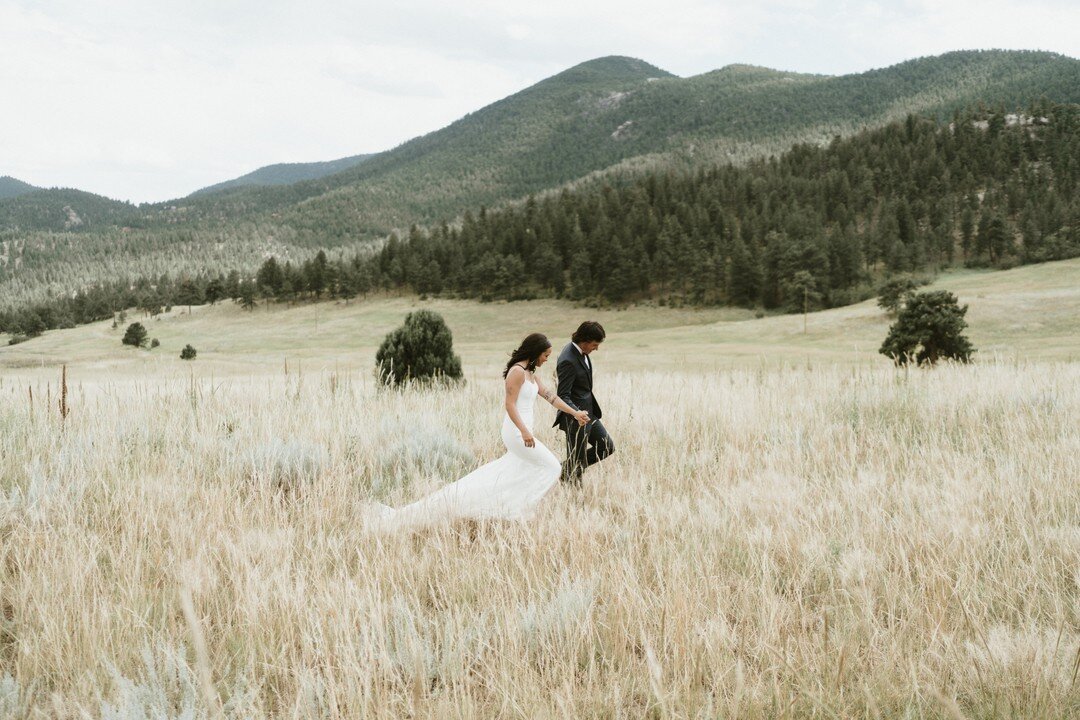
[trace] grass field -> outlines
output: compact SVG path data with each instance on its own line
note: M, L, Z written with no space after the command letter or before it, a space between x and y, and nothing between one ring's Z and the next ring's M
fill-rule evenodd
M149 353L120 345L124 327L112 328L110 321L51 333L14 347L0 346L0 369L6 373L53 378L62 362L81 379L112 379L188 373L192 366L178 359L180 349L189 342L199 350L196 371L203 375L242 375L283 372L286 359L310 370L370 373L379 342L410 310L428 306L446 317L468 373L478 380L490 376L525 333L543 331L560 347L581 319L599 319L610 334L597 359L605 370L701 370L826 363L882 365L889 362L877 353L890 321L872 300L853 306L810 314L804 335L802 315L783 315L756 319L750 311L734 309L703 310L638 307L625 310L595 310L557 301L482 304L466 301L385 298L342 304L270 305L248 312L231 303L175 310L157 320L131 316L127 322L141 321L163 345ZM932 287L952 290L969 306L969 333L981 361L1025 359L1063 361L1080 360L1080 259L994 272L965 272L945 276Z
M659 308L591 312L556 303L482 305L433 301L452 327L470 381L461 388L403 393L378 391L371 374L375 345L414 303L400 299L243 312L234 307L200 308L147 323L163 346L152 352L123 348L108 323L58 332L0 352L0 717L446 717L1062 718L1080 715L1080 362L1080 261L1003 272L958 274L939 281L967 302L978 364L904 373L875 353L888 322L872 303L811 315L805 336L801 316L755 319L737 311L675 311ZM611 336L597 357L598 391L618 452L588 475L581 494L557 489L529 525L462 525L413 536L376 537L363 529L368 503L409 501L499 455L500 389L495 372L515 341L532 328L564 336L584 316L601 319ZM70 413L62 419L57 401L59 362L68 363ZM557 450L559 440L538 411L538 439ZM193 364L175 357L187 341L200 350Z

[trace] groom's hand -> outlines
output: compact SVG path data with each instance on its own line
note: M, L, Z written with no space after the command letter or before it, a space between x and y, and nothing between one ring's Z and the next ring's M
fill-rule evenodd
M579 426L585 426L589 421L589 416L587 412L583 410L578 410L577 412L573 413L573 417L578 421Z

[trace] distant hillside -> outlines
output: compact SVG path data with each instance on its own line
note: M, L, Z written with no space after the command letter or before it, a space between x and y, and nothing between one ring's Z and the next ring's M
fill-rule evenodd
M584 63L468 115L445 128L410 141L343 172L314 180L280 187L244 189L229 193L196 197L157 206L158 217L187 223L224 218L267 216L297 231L298 239L305 245L334 245L355 240L361 234L379 233L442 216L444 207L451 216L475 204L496 202L564 182L599 168L586 158L551 157L520 174L522 155L553 141L552 133L561 134L560 120L568 113L589 115L618 105L624 91L659 78L675 78L671 74L642 61L613 56ZM335 217L323 219L324 197ZM315 203L310 212L294 213L301 204ZM567 148L577 145L575 136L565 136ZM370 188L355 195L358 187Z
M190 197L241 187L286 185L307 180L313 180L349 169L374 156L374 154L362 154L330 161L303 163L283 163L266 166L234 179L215 184L193 192Z
M79 190L65 188L35 189L31 192L0 200L0 229L19 231L34 230L82 232L96 230L114 229L125 224L132 217L136 209L134 205Z
M296 232L298 242L310 246L331 246L418 223L452 220L467 208L498 203L556 187L605 169L668 166L685 168L779 153L797 141L823 142L915 112L945 117L955 109L981 102L1019 107L1041 97L1060 102L1080 102L1080 61L1047 52L971 51L913 60L888 68L840 77L797 74L738 64L684 80L639 60L614 56L584 63L469 115L443 129L411 141L342 173L281 188L254 188L226 196L192 199L179 211L162 211L164 216L183 217L185 221L266 214Z
M808 306L841 306L873 295L882 278L897 274L934 272L954 264L1003 267L1080 256L1080 104L1038 103L1031 116L974 109L950 123L914 116L819 147L801 143L778 157L685 172L648 172L633 182L578 189L479 214L465 214L460 228L443 226L413 232L354 264L377 287L406 287L421 295L447 294L493 301L568 295L588 303L656 300L663 304L735 305L797 311ZM303 282L292 279L274 296L288 299Z
M1080 256L1080 104L1037 103L1024 115L975 108L956 114L952 122L913 116L821 146L800 143L778 157L679 172L645 171L635 181L578 188L490 211L466 212L460 225L411 230L404 239L391 236L378 250L290 257L271 250L256 273L219 261L206 273L178 263L168 276L149 272L31 307L0 302L0 331L29 338L43 330L107 318L115 308L190 305L227 298L289 302L327 298L346 300L376 291L495 300L566 297L594 306L646 301L673 307L729 305L795 311L850 304L875 295L883 278L932 273L958 265L1002 268ZM80 271L116 256L116 246L95 253L76 245ZM178 230L173 243L194 249L196 237Z
M70 282L231 266L250 269L271 253L283 258L309 256L314 248L350 248L378 241L391 230L455 220L467 210L498 206L572 185L631 181L646 170L691 170L781 153L798 141L819 144L916 113L947 120L957 108L984 104L1016 109L1042 98L1055 102L1080 102L1080 61L1053 53L1017 51L968 51L912 60L887 68L838 77L800 74L737 64L690 78L680 78L640 60L613 56L583 63L468 115L442 129L410 141L338 173L286 185L230 188L154 205L103 204L98 196L71 197L34 193L0 202L0 240L17 233L7 264L0 264L0 286L23 298L70 291ZM67 207L85 222L71 225Z
M36 187L12 177L3 175L0 179L0 199L15 197L40 189Z

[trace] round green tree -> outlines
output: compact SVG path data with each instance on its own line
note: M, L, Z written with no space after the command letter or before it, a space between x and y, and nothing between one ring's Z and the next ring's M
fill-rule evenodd
M180 354L180 358L184 360L192 360L196 358L197 352L195 348L191 344L186 344L182 350Z
M450 380L461 380L462 374L460 358L453 353L451 332L440 314L427 310L418 310L407 315L404 324L387 335L377 352L376 359L377 371L382 381L388 385L400 385L409 381Z
M933 364L942 359L950 359L962 362L969 362L975 349L962 331L968 326L964 319L968 306L960 307L956 296L946 290L909 294L903 307L879 351L892 359L899 366L913 361L920 365Z
M137 347L142 347L146 345L147 341L148 333L144 326L140 323L136 322L128 326L122 339L122 343L126 345L131 345Z

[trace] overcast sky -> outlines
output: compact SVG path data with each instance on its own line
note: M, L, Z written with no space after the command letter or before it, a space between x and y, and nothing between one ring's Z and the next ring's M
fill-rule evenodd
M134 202L170 199L271 163L325 160L388 149L585 60L607 55L633 55L685 78L736 62L807 72L842 74L886 66L914 57L972 48L1042 49L1080 57L1080 4L1073 0L889 0L875 3L838 0L670 0L636 4L631 0L531 0L336 2L317 0L0 0L0 172L37 185L74 187Z

